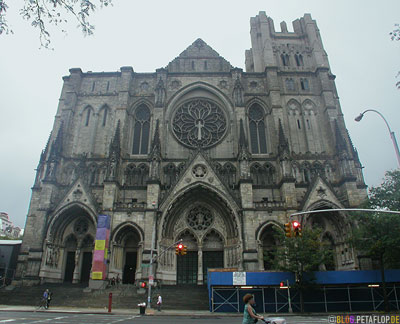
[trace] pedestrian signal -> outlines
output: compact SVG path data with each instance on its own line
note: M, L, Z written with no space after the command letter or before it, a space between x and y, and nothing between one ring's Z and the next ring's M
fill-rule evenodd
M285 223L284 226L285 236L288 237L292 237L292 225L289 221L289 223Z

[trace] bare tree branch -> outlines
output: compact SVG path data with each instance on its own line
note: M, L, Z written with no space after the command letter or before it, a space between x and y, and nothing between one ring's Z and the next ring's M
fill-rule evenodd
M112 0L24 0L24 5L20 12L21 16L26 20L30 21L32 26L39 29L39 35L41 47L49 48L51 40L49 30L49 26L59 26L68 22L67 16L72 16L78 23L78 27L85 35L92 35L95 27L89 21L90 15L97 10L95 3L97 3L101 9L112 4ZM8 7L4 0L0 0L0 34L12 32L8 25L6 18L6 11ZM61 31L66 33L65 28L61 27Z

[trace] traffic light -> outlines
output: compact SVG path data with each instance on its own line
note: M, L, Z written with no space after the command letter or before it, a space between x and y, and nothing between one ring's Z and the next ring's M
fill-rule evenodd
M292 222L293 226L293 236L296 237L300 237L302 235L301 232L301 225L298 221L294 221Z
M288 237L292 237L292 224L290 221L289 223L285 223L284 226L285 236Z
M280 283L280 288L284 287L284 282L282 280Z
M181 252L181 255L186 255L187 253L187 246L185 245L183 245L183 248Z
M184 245L181 243L179 243L176 247L175 251L176 250L175 254L178 255L183 255L182 252L183 254L183 249Z
M146 282L144 281L140 283L140 287L142 288L146 288L147 286Z

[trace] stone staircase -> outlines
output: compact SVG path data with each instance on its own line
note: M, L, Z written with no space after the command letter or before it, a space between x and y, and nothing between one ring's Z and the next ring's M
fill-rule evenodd
M44 290L47 288L54 294L50 306L61 307L100 308L108 307L109 292L113 294L113 308L128 309L132 309L137 310L137 303L147 302L147 290L138 290L134 285L121 285L117 287L110 287L100 290L88 290L86 285L72 284L63 283L65 284L48 284L29 287L17 287L11 291L4 289L0 289L0 304L5 305L23 305L36 306L40 300ZM205 286L163 286L152 289L152 306L155 307L158 293L160 293L163 299L163 309L198 310L208 310L208 292Z

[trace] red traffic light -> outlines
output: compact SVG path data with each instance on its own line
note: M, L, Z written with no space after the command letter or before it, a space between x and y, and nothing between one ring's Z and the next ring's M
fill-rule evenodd
M178 249L181 250L183 249L183 244L178 244Z
M146 282L141 282L141 288L146 288Z
M292 224L294 229L298 228L299 226L300 228L300 223L297 221L293 221Z
M280 287L284 287L284 282L282 280L280 283Z

